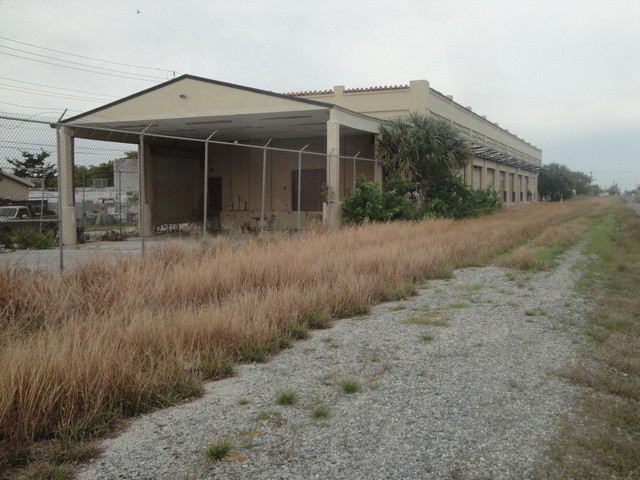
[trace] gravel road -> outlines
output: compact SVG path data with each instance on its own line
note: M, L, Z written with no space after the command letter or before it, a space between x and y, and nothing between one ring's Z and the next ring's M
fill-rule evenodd
M576 248L563 255L560 266L553 271L533 274L492 267L457 270L453 279L429 281L415 298L374 306L370 315L337 321L331 329L313 332L310 338L275 356L269 363L240 366L235 377L208 384L203 399L140 417L120 436L102 441L106 453L81 471L80 479L367 479L528 478L544 454L545 442L554 434L560 416L567 412L578 389L554 375L554 370L574 358L583 341L582 320L588 305L572 290L578 274L574 266L583 259ZM216 463L204 457L205 446L222 437L236 442L232 457ZM294 406L276 406L275 398L282 390L294 390L298 400ZM344 378L358 381L362 391L346 395L339 385ZM419 315L429 326L404 322ZM328 418L313 418L322 406Z

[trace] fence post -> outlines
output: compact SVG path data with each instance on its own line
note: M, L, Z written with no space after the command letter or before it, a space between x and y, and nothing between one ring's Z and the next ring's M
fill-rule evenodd
M272 139L270 139L263 148L263 158L262 181L262 187L261 210L261 217L260 234L264 233L265 209L266 185L266 173L267 151L267 146L271 143Z
M326 172L326 195L327 211L326 226L330 225L331 213L331 207L332 209L331 200L331 188L330 184L331 172L331 159L336 148L333 148L330 153L326 155L326 161L327 165Z
M207 225L208 207L209 191L208 187L209 169L209 142L212 137L216 134L217 130L215 130L205 141L205 147L204 170L204 179L203 177L204 185L203 212L203 236L207 236Z
M302 153L310 144L306 144L298 153L298 176L297 183L298 181L297 196L297 232L300 233L301 231L301 182L302 160Z
M60 123L68 110L66 108L59 118L55 125L56 131L57 166L58 176L57 186L58 204L57 215L58 213L58 231L59 253L59 261L60 273L63 273L64 269L64 243L63 236L62 213L61 174L62 176L61 165L61 157L60 134Z
M61 184L59 177L57 183L58 207L57 211L58 215L58 231L59 253L59 263L60 273L63 273L64 269L64 258L63 237L62 214ZM60 136L60 119L56 125L57 160L58 177L61 175L61 164L60 159L61 159Z
M121 170L118 170L118 205L119 214L120 236L122 239L123 235L123 231L122 210L122 199L121 178L121 174L122 174Z
M144 134L148 128L150 128L152 124L150 124L142 130L140 134L139 155L139 186L140 190L138 219L140 227L142 256L145 252L145 221L143 218L143 212L146 198L145 187L146 189L145 173Z
M356 187L356 159L361 152L359 151L353 158L353 192L351 193L355 193Z

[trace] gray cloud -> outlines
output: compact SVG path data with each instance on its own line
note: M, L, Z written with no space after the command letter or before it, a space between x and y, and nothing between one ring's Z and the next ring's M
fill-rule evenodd
M355 86L404 83L424 77L435 87L543 149L544 162L557 161L582 171L588 157L590 170L603 172L603 182L617 172L632 172L620 180L622 188L631 188L640 174L636 138L640 129L640 63L638 59L640 3L634 0L508 0L402 1L357 0L312 2L307 0L225 1L112 0L108 2L4 0L0 3L0 30L2 36L73 53L121 62L169 69L277 91L329 88L336 84ZM96 75L0 55L1 76L121 96L149 87L153 83ZM0 101L45 109L67 107L81 111L99 104L0 91ZM143 71L168 79L173 74L162 71ZM599 153L602 145L609 145L606 162ZM0 102L0 110L20 111ZM18 47L1 39L0 45Z

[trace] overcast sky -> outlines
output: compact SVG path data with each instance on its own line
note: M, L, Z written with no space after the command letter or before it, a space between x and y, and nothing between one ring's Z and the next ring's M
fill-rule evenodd
M73 115L154 85L173 76L186 73L278 92L345 87L403 84L415 79L427 79L434 88L543 149L543 163L557 162L587 173L592 172L596 183L605 188L617 181L623 190L640 185L640 0L393 0L320 0L208 0L173 1L163 0L0 0L0 111L54 117L68 107ZM120 71L101 70L112 75L157 77L145 80L89 73L97 67ZM43 47L92 59L36 48ZM106 60L130 66L92 60Z

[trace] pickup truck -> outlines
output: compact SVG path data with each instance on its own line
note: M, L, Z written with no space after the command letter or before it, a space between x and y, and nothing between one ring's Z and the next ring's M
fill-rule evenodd
M30 205L4 205L0 207L0 237L6 237L17 231L32 230L45 231L47 230L57 232L58 226L58 216L45 210L41 214L39 210Z

